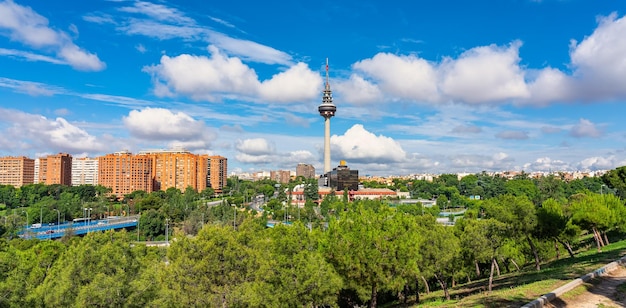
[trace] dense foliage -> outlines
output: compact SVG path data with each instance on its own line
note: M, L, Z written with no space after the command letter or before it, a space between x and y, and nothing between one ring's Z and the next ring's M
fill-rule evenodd
M495 276L527 266L538 270L545 261L561 257L562 250L570 257L591 245L583 237L589 234L594 248L600 250L612 238L622 238L626 232L626 208L622 196L625 178L620 167L604 177L568 181L552 176L532 180L525 174L509 180L483 173L459 178L454 175L443 175L431 182L418 180L395 180L387 187L411 192L414 198L437 198L437 206L424 207L420 204L396 204L395 200L349 200L347 195L330 195L320 201L313 181L300 178L282 186L270 180L254 182L231 178L224 196L213 196L213 192L170 189L153 193L135 192L118 201L109 198L105 188L88 186L75 187L30 185L19 188L0 186L0 233L0 307L171 306L229 307L334 306L375 305L392 301L419 301L419 294L440 288L449 300L449 289L461 282L485 278L488 291ZM83 237L66 237L59 241L23 240L16 235L25 223L65 221L83 215L85 207L92 208L92 217L141 213L138 230L89 234ZM135 240L163 240L167 222L171 234L169 247L147 247ZM291 204L289 196L298 184L306 189L306 204L301 207ZM366 183L371 188L381 184ZM448 216L439 216L442 209ZM454 225L441 223L455 221Z

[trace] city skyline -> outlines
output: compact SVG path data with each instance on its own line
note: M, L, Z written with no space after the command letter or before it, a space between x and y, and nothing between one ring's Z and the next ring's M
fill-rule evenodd
M364 174L389 175L517 170L532 171L577 170L604 170L626 165L626 124L620 119L626 108L626 4L619 1L510 1L491 1L384 4L373 1L294 3L214 3L158 1L92 1L78 4L37 1L0 1L0 156L38 157L63 152L78 157L95 157L126 149L134 153L143 149L183 147L195 153L228 157L229 173L292 169L299 163L312 164L316 170L324 170L324 120L318 113L324 89L326 57L330 63L330 82L337 111L331 127L331 167L343 160Z

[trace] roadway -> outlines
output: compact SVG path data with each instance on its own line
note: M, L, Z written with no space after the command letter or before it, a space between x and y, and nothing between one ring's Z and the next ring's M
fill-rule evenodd
M139 215L132 215L134 216L118 217L111 217L107 219L97 220L92 220L88 222L72 222L56 225L47 225L36 228L28 227L21 230L19 236L23 238L52 239L60 238L70 231L75 235L83 235L91 232L95 232L128 228L137 227L139 218Z

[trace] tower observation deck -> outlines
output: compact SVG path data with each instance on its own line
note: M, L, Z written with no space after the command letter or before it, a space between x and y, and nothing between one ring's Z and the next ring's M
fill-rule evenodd
M324 172L325 174L331 171L330 154L330 118L334 116L336 111L336 106L333 104L332 93L329 82L329 74L328 57L326 60L326 77L325 88L323 92L322 104L318 108L320 116L324 117L325 121L324 149Z

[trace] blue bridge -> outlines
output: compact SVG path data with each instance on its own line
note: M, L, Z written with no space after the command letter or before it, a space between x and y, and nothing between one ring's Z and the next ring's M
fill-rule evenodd
M38 227L33 227L25 228L19 233L19 237L28 239L35 238L43 240L44 239L55 239L60 238L69 232L74 235L83 235L92 232L96 232L126 228L133 228L138 226L139 215L133 215L135 216L119 217L109 217L108 219L96 220L92 220L81 222L72 222L56 225L49 225Z

